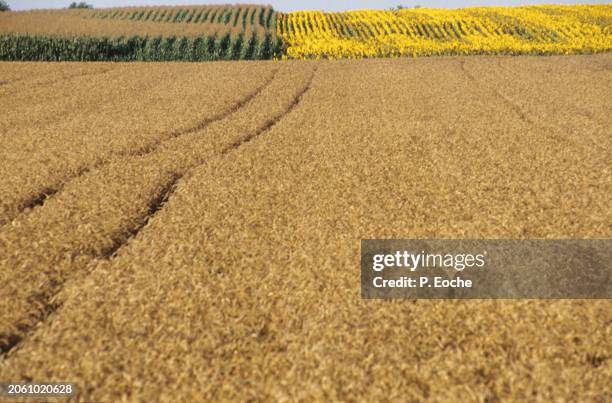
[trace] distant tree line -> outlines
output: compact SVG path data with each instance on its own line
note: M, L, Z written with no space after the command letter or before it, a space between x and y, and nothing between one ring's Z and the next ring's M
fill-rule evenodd
M87 2L82 2L76 3L78 2L72 2L69 6L68 8L73 9L79 8L80 9L92 9L93 7L94 6L86 3Z
M402 5L398 5L398 6L389 8L392 11L398 11L409 7ZM411 8L421 8L421 6L419 5L415 5Z
M72 2L68 7L68 8L73 9L92 9L93 7L94 6L85 2ZM4 0L0 0L0 12L6 11L10 11L10 7L8 3Z

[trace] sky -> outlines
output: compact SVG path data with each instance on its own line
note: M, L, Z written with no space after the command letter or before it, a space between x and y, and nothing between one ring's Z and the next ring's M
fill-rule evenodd
M380 8L385 9L401 5L408 7L419 5L426 7L445 7L452 8L474 6L511 6L533 4L577 4L581 3L594 4L604 4L610 2L606 0L499 0L383 0L376 1L366 0L333 1L317 0L240 0L239 3L272 4L277 11L313 10L336 11L342 11L350 9ZM191 0L86 0L87 3L92 4L97 8L127 6L160 5L228 4L236 2L231 0L221 1ZM35 8L60 8L65 7L73 0L7 0L12 10L23 10Z

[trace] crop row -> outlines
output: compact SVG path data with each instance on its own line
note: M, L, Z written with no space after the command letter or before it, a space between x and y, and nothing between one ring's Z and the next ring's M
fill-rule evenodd
M271 7L251 6L226 6L119 8L96 10L52 10L0 13L0 35L5 35L0 60L207 60L278 57L295 59L396 57L411 56L490 54L501 55L585 54L612 51L612 5L578 6L482 7L458 9L434 9L420 8L389 11L365 10L338 13L308 12L276 13Z
M413 56L468 54L537 54L594 53L612 50L612 5L596 6L552 6L471 8L455 10L439 9L404 9L396 11L365 10L342 13L298 12L280 15L277 24L277 34L288 44L288 58L343 58Z
M215 35L196 37L159 36L153 37L136 36L122 37L78 37L70 38L50 36L8 34L10 35L0 35L0 60L7 61L195 61L220 60L264 60L280 56L282 45L281 41L273 38L272 33L266 33L261 39L255 31L248 37L242 33L232 36L229 32L220 37Z
M90 12L90 18L116 19L140 21L184 23L212 23L230 25L234 27L241 25L245 29L247 25L258 25L267 29L273 29L275 24L274 19L274 10L270 7L198 7L189 9L175 8L153 8L131 9L113 9Z

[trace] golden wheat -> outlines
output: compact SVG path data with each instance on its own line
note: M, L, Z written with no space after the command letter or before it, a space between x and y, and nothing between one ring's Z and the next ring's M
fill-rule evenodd
M55 186L57 192L32 209L20 211L0 228L0 344L0 380L75 381L82 401L307 400L479 400L607 401L612 367L607 357L612 345L609 330L612 312L610 301L363 301L359 295L359 240L367 238L607 238L612 235L609 115L612 54L586 56L431 58L411 60L181 64L136 64L114 66L91 64L92 74L43 84L35 78L6 85L19 96L1 97L11 132L0 137L1 149L10 151L0 158L2 199L23 191ZM31 65L2 65L2 69L33 71ZM40 74L57 65L39 64Z

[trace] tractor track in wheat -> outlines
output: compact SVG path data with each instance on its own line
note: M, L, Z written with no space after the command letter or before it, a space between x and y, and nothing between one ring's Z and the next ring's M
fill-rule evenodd
M237 111L254 98L273 82L275 76L278 70L276 69L264 83L253 91L242 98L225 110L220 113L202 120L196 124L190 127L178 130L171 130L161 135L154 141L138 149L119 152L91 166L81 167L75 176L66 177L58 186L49 186L44 188L37 194L28 199L23 201L22 205L10 216L0 220L0 227L4 223L8 223L20 215L30 211L35 208L40 207L56 194L68 183L93 170L101 168L119 158L144 156L151 153L160 147L160 145L169 140L191 133L201 131L212 123L226 118Z
M185 64L153 64L142 67L158 78L161 89L139 103L134 93L142 84L121 90L139 75L128 66L121 67L128 78L108 84L121 113L101 115L99 122L87 114L76 114L71 126L87 120L106 141L117 141L113 150L132 150L76 177L57 190L43 185L72 170L61 165L61 157L84 153L91 162L104 144L77 130L69 137L31 130L32 140L0 162L4 198L20 190L21 172L9 168L34 154L47 165L39 166L35 206L0 229L0 379L15 381L74 381L79 390L77 400L89 401L410 400L524 401L606 400L611 371L610 302L605 300L475 300L365 301L360 298L359 260L361 239L606 239L612 236L612 175L608 160L610 116L611 54L583 56L517 57L451 57L386 60ZM193 131L200 121L218 115L263 85L263 89L234 111ZM161 133L169 139L147 148Z
M170 158L165 155L169 150L156 149L144 154L131 155L112 162L111 166L104 165L89 170L81 176L67 183L71 195L63 200L52 200L51 204L39 203L40 208L30 213L31 217L15 220L27 223L32 230L23 230L22 224L15 225L16 229L8 228L2 236L13 238L13 245L24 242L30 232L38 232L35 228L44 226L45 217L78 213L79 209L84 209L83 214L93 214L96 218L106 209L111 209L120 206L104 205L95 214L87 210L86 204L88 199L96 196L87 187L97 186L99 195L112 193L113 184L106 185L107 178L115 172L123 175L138 175L138 169L147 169L160 175L160 179L148 185L148 201L134 200L133 206L143 206L131 213L124 214L122 220L130 222L121 228L109 229L106 235L107 241L98 246L94 244L84 244L80 247L63 247L61 242L43 252L47 261L59 262L67 255L80 256L80 262L70 270L79 273L81 277L86 277L90 264L106 260L111 260L136 237L139 233L164 206L179 183L180 178L197 164L198 159L177 167L160 168L157 161ZM26 337L62 305L55 298L61 292L63 285L73 274L52 278L46 278L47 288L25 296L24 314L15 316L14 322L0 331L0 349L5 356L20 345ZM256 126L248 129L246 133L236 132L232 136L236 138L251 138L266 131L296 107L304 93L308 91L314 75L314 70L303 88L296 89L296 94L287 99L285 106L277 112L272 110L271 117L267 117L262 101L276 95L271 91L261 100L256 99L272 84L273 80L269 80L254 93L239 102L239 106L208 124L218 123L225 119L231 122L234 115L240 115L241 108L247 105L252 109L262 107L263 115L260 123ZM184 153L194 146L196 140L206 144L206 125L202 125L199 129L186 131L159 145L168 148L168 143L172 143ZM202 151L204 155L223 154L226 143L234 144L236 140L221 138L214 148ZM23 265L28 259L39 260L36 256L21 258L16 256L9 265ZM136 176L132 179L124 176L125 182L137 185L142 181ZM68 228L55 236L70 237L72 232ZM134 166L132 173L128 173L122 168L123 164ZM59 190L55 193L61 199L65 190ZM85 181L81 180L83 175L90 178ZM190 135L193 137L184 141L183 138ZM239 124L237 130L244 130ZM45 242L44 238L36 242ZM285 72L285 79L290 77ZM75 232L74 237L80 238ZM76 206L82 202L82 207Z

